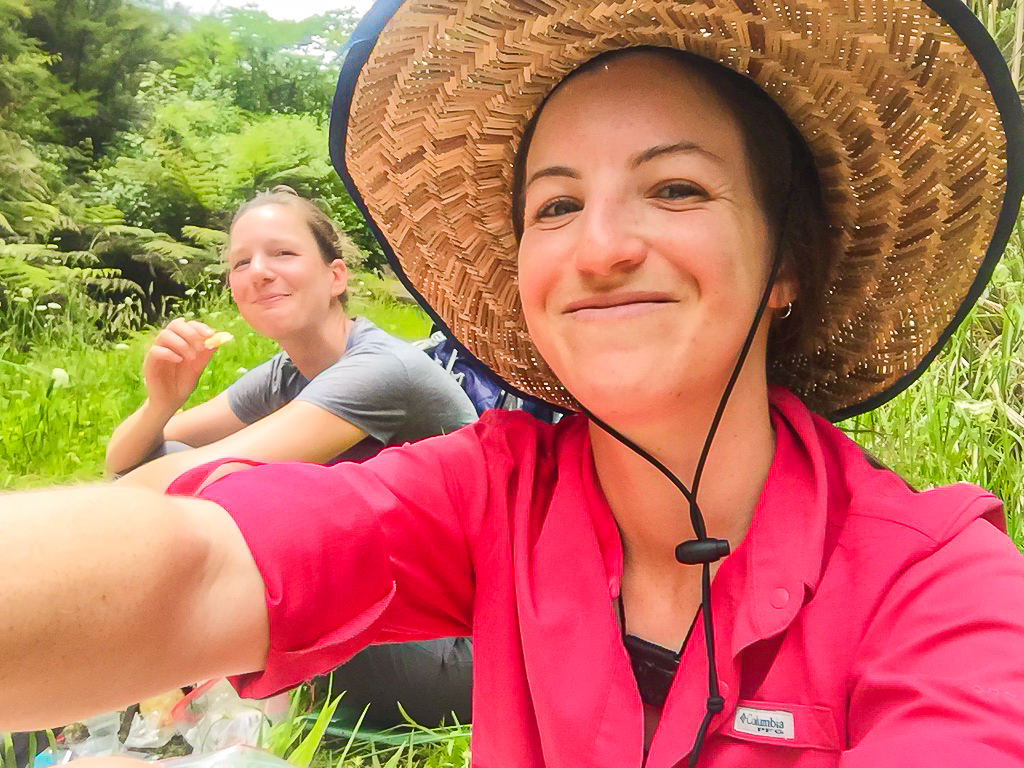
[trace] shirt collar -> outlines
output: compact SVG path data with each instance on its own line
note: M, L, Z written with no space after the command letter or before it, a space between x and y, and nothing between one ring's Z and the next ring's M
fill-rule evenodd
M825 430L830 432L834 427L813 414L793 395L781 389L773 389L770 396L772 425L776 436L775 456L748 534L735 553L724 562L715 579L715 599L730 604L718 616L733 615L731 651L736 654L754 642L777 634L791 623L804 603L812 596L820 581L824 554L825 532L832 490L841 483L829 483L830 462L826 458Z
M770 417L776 437L776 451L750 531L744 541L725 563L734 563L727 571L724 563L716 581L739 578L763 593L758 596L780 603L781 593L775 594L772 590L787 589L794 609L803 603L805 587L809 598L817 587L821 575L826 521L828 510L828 471L819 432L823 424L829 431L835 428L810 412L796 396L781 388L772 388L770 395ZM584 490L598 536L613 598L617 598L621 587L623 558L618 529L600 487L593 464L586 419L579 416L571 428L581 432ZM753 631L765 637L775 633L780 609L764 610L752 618L760 628Z

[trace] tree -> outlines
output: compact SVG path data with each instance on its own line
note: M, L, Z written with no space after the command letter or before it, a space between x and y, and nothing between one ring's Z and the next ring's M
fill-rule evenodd
M94 159L100 155L117 132L129 129L136 114L134 99L145 65L153 61L168 63L166 41L170 33L170 25L160 13L134 6L121 0L35 0L32 5L32 14L24 23L24 29L38 41L42 51L51 55L49 68L63 87L55 118L63 145L84 148Z
M0 171L0 302L27 289L37 293L84 291L102 308L130 295L141 295L148 320L157 321L167 295L177 295L218 268L217 244L236 206L256 192L282 182L324 205L379 264L379 251L327 160L326 118L334 88L333 50L350 34L356 15L348 9L299 22L278 22L255 10L229 11L215 17L192 19L178 7L136 7L123 0L0 0Z
M50 61L35 42L21 31L20 24L29 14L25 0L0 0L0 157L4 158L0 166L0 237L17 241L45 239L51 231L63 223L60 211L52 204L53 192L51 188L60 178L59 148L45 142L53 133L52 112L59 95L60 85L46 67Z
M325 119L329 111L337 76L331 64L335 54L354 28L355 14L350 8L296 22L275 20L263 12L249 9L230 9L218 15L199 19L177 39L175 46L178 63L174 70L180 88L199 98L214 98L217 92L228 94L235 106L254 113L313 114Z

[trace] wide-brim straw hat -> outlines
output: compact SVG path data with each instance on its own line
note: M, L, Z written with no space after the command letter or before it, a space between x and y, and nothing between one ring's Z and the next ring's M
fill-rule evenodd
M379 0L356 28L345 54L331 120L331 152L336 167L402 281L467 350L517 391L569 410L578 406L536 351L528 333L517 294L517 247L511 220L512 165L525 124L553 87L578 66L602 52L638 45L690 50L750 77L779 103L810 145L840 247L817 333L771 362L774 379L802 397L812 409L836 419L867 411L893 397L917 378L965 317L985 285L1012 231L1023 190L1021 104L998 47L961 0L468 0Z

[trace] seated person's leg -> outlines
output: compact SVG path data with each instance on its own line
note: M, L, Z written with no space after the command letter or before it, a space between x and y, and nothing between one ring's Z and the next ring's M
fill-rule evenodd
M119 478L127 474L133 470L149 462L170 454L189 450L193 450L193 446L187 445L186 443L170 440L162 443L150 454L140 462L128 468L121 472L113 474L115 478Z
M363 651L330 675L332 696L345 691L341 707L357 716L369 705L364 723L374 728L386 728L406 722L398 708L398 702L415 722L428 727L435 727L441 724L470 723L472 716L472 641L468 638L444 638L425 642L381 645L373 646ZM319 697L326 696L327 682L325 678L317 681L316 692Z

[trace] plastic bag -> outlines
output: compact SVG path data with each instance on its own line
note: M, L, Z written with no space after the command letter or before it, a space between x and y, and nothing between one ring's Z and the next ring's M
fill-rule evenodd
M282 720L287 713L290 701L288 693L263 701L242 700L225 680L220 679L199 686L173 708L172 715L177 729L196 752L215 752L237 744L257 746L263 743L268 727Z
M160 760L157 765L169 768L294 768L290 763L263 750L243 745L238 745L210 753L196 754L183 757Z
M262 750L242 745L237 745L232 747L212 753L192 755L137 763L142 768L149 765L171 768L294 768L289 763ZM55 761L51 756L47 756L40 762L37 757L36 768L53 766L66 763L70 756L66 754L60 759ZM111 764L121 768L132 764L126 762L122 762L124 755L114 755ZM102 764L96 763L97 768L102 768Z
M57 750L47 750L35 768L45 768L65 762L68 758L126 756L154 759L163 758L160 762L175 760L190 750L200 757L238 745L258 747L265 743L270 726L282 721L288 714L291 696L288 692L263 701L242 700L225 680L219 679L202 684L185 696L176 691L140 702L139 712L134 716L123 745L119 738L122 719L122 712L113 712L65 727Z
M78 725L85 727L78 729L66 728L63 735L65 745L70 752L73 758L107 756L122 753L122 749L118 734L121 721L121 712L113 712L83 720Z
M173 715L173 709L184 697L180 690L176 690L139 702L139 712L135 714L124 742L124 746L129 749L154 749L164 747L178 731Z

